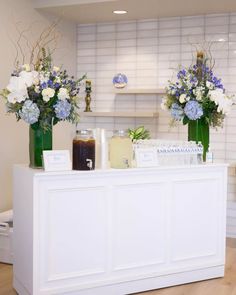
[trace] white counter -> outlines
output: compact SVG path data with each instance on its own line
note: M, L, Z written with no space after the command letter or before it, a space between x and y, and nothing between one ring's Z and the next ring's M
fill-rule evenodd
M15 166L14 171L14 287L20 295L50 295L54 294L69 295L121 295L211 278L224 276L227 173L227 164L213 164L187 167L166 167L139 169L94 171L45 172L41 170L33 170L25 166Z

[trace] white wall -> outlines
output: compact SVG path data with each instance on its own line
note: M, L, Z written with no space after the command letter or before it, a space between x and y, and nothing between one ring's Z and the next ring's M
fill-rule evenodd
M115 95L112 83L112 77L118 72L126 73L129 80L128 88L137 87L141 88L148 87L164 87L173 74L174 69L180 64L187 66L192 63L192 56L194 49L191 44L201 42L205 40L212 42L211 52L216 62L214 70L215 74L222 78L228 93L236 93L236 14L225 14L221 15L211 15L192 17L185 17L127 22L121 22L105 24L78 25L78 67L77 72L80 74L87 70L89 76L93 81L93 110L159 110L160 96L152 95ZM110 129L131 127L142 123L151 130L153 135L160 138L187 139L187 129L181 125L173 129L169 128L170 116L161 110L159 119L125 119L101 118L84 120L80 127L89 127L100 126ZM232 163L236 161L236 110L234 106L232 112L225 122L224 128L217 131L211 129L211 146L216 160L225 161ZM228 200L236 201L236 176L229 177L228 194Z
M0 0L0 38L1 42L0 51L0 89L6 87L11 73L13 69L13 64L16 54L13 43L15 43L18 37L16 26L21 30L26 29L31 26L28 36L31 42L37 38L40 32L51 23L52 17L41 14L34 9L30 0ZM12 166L16 163L28 163L28 125L23 122L16 122L14 115L6 115L3 101L1 98L0 107L0 134L1 138L0 145L0 212L11 207L12 185ZM75 65L76 53L76 25L64 22L61 22L58 29L61 33L62 37L58 45L55 57L55 63L62 64L67 68L69 73L74 74L76 71ZM66 124L59 123L55 128L54 137L54 148L69 148L71 144L71 126Z

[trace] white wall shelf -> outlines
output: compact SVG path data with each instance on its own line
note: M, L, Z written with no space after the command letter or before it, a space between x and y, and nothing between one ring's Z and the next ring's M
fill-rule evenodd
M158 113L156 112L148 112L138 111L134 112L116 111L114 112L81 112L79 113L80 117L127 117L131 118L140 117L147 117L154 118L158 117Z
M121 89L115 89L115 94L166 94L166 93L165 89L160 88L154 89L146 88L148 89L130 88L131 89L127 88L123 88Z

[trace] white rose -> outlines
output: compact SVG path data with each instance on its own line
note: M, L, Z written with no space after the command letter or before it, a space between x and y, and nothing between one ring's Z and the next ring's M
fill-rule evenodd
M61 78L59 77L56 78L56 83L61 83Z
M198 101L202 101L202 95L203 97L202 92L205 90L201 87L197 87L197 88L193 90L193 94L196 96L196 100Z
M40 93L40 87L39 86L35 86L34 90L36 93Z
M59 72L60 70L60 68L55 66L53 68L54 73L55 72Z
M69 99L69 94L67 89L65 88L60 88L58 94L58 99L62 100Z
M190 97L188 95L186 98L186 101L189 101L190 99Z
M23 70L29 72L30 72L30 65L28 64L24 64L22 67Z
M42 95L45 96L49 96L50 98L54 96L55 92L55 90L51 88L45 88L44 90L43 88Z
M51 97L45 96L43 96L43 100L46 102L49 102L50 98Z
M199 91L196 96L196 100L198 101L202 101L202 95Z
M212 90L214 88L214 84L208 81L206 81L206 87Z
M42 92L43 100L46 102L48 102L50 99L51 98L55 95L55 90L51 88L45 88L45 90L44 88Z
M181 94L179 98L179 102L182 103L186 102L186 96L187 98L186 94Z

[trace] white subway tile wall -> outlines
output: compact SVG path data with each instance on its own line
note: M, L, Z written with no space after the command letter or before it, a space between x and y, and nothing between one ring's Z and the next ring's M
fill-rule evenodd
M143 125L149 129L153 137L169 139L187 139L187 128L181 125L169 127L170 115L160 109L161 95L146 94L129 94L125 95L115 94L112 79L118 71L127 75L129 88L162 88L166 86L168 80L174 77L175 71L179 65L187 66L194 62L196 46L203 45L207 41L211 43L211 52L215 62L214 72L217 76L221 77L228 93L232 94L236 93L236 14L223 14L221 15L211 15L188 17L167 18L122 22L82 25L78 25L77 29L78 35L78 57L77 61L78 67L78 77L87 72L88 78L92 80L92 110L97 111L132 111L139 110L159 112L159 118L82 118L78 128L90 128L101 127L109 130L132 127ZM211 130L211 146L216 160L232 163L236 162L236 106L225 121L224 129ZM236 176L229 176L228 200L236 201ZM84 100L81 98L81 109L84 110Z

